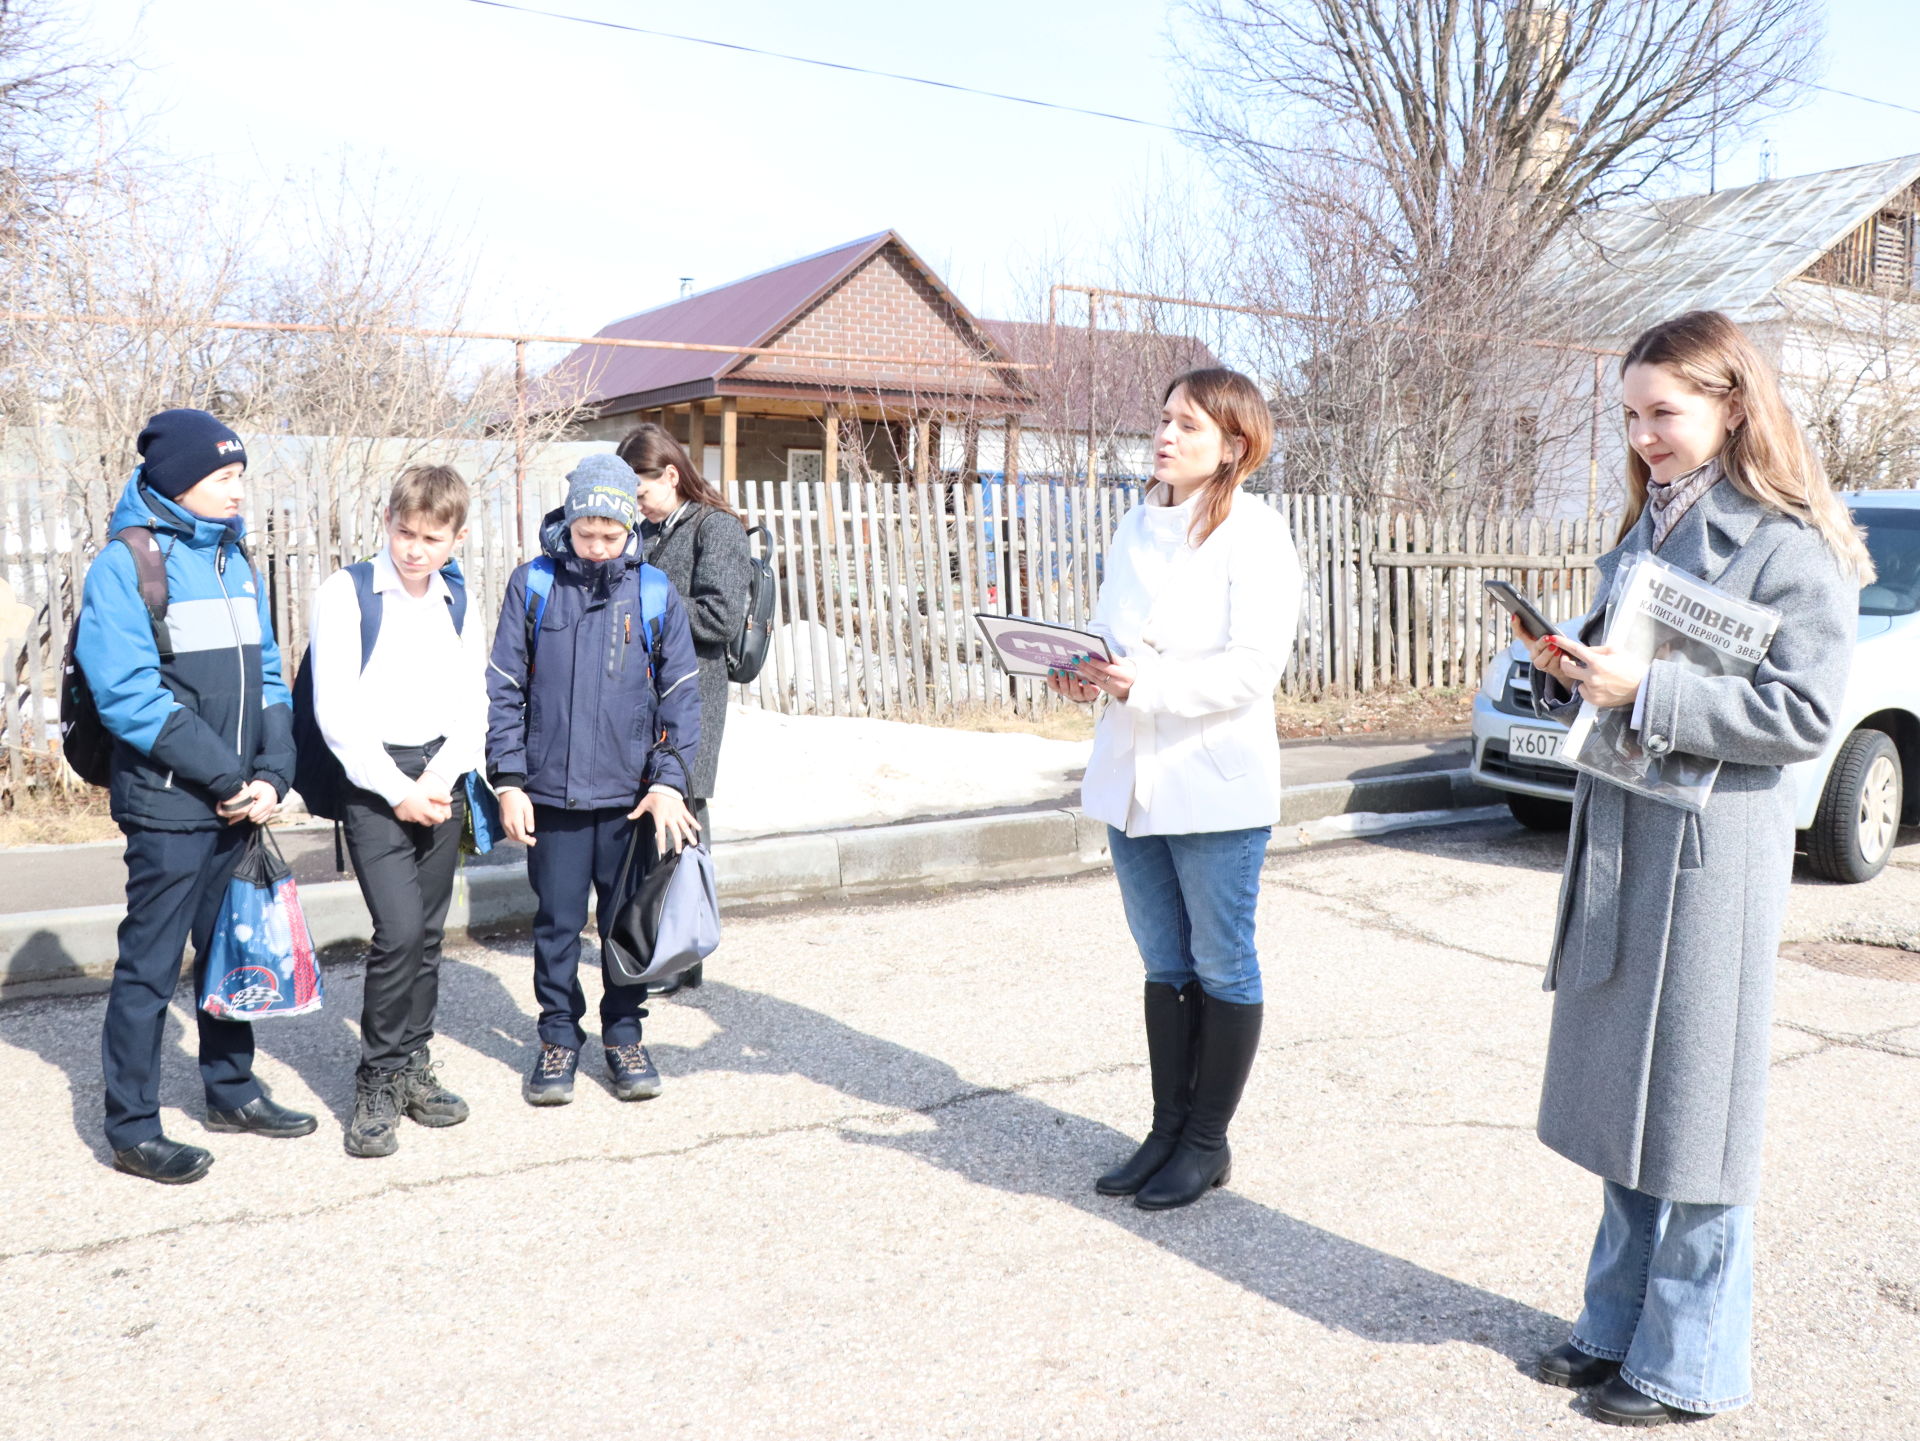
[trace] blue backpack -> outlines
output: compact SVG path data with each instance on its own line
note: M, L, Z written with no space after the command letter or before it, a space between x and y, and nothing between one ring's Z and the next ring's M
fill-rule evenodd
M293 731L297 755L293 784L313 816L338 822L344 814L346 800L353 787L318 726L313 700L311 641L301 663L292 691ZM373 585L373 562L365 560L346 567L355 584L360 620L361 664L363 670L375 649L383 617L383 598ZM473 848L483 854L490 850L501 832L496 801L484 777L470 771L465 779L467 813L473 836ZM457 636L462 633L467 610L467 588L457 562L450 561L438 572L448 588L451 618Z

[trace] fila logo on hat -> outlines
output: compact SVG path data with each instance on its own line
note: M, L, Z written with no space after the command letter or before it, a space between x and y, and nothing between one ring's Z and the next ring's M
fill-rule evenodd
M242 442L237 439L230 439L217 442L216 453L223 455L228 453L244 451Z

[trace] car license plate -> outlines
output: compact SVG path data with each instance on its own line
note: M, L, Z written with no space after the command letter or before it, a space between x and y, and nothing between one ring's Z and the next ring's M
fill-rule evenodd
M1509 754L1512 758L1557 763L1564 733L1558 730L1515 726L1510 728L1508 735Z

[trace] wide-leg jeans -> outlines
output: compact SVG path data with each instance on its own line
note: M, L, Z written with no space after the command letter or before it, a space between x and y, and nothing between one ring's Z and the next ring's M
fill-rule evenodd
M1605 1183L1605 1208L1590 1261L1583 1310L1572 1335L1573 1344L1588 1354L1620 1362L1623 1378L1638 1390L1673 1407L1704 1414L1735 1409L1751 1400L1753 1213L1752 1206L1679 1203L1661 1199L1610 1181Z

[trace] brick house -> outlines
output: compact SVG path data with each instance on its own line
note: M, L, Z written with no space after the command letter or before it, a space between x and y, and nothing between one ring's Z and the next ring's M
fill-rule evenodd
M956 426L976 435L983 420L1021 414L1034 402L1032 392L998 342L894 231L885 231L616 321L596 333L602 337L746 348L739 352L579 346L541 379L548 392L583 398L588 414L573 433L576 439L615 441L643 419L658 422L687 443L695 466L723 488L739 480L811 479L862 465L879 477L928 476L943 448L940 431Z

